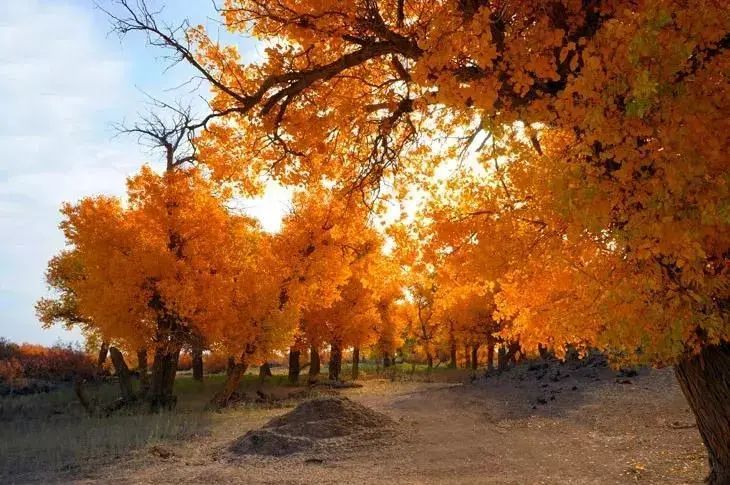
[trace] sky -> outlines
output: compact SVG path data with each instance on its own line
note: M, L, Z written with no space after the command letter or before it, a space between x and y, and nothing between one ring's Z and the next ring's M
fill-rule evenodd
M43 329L34 314L34 301L49 293L43 278L47 261L65 245L58 225L60 203L98 194L122 195L126 177L136 172L144 162L160 168L160 161L156 155L139 146L134 138L116 136L112 124L125 121L132 122L147 108L147 94L170 101L191 96L188 89L178 88L193 74L187 66L179 65L170 70L160 51L146 46L143 37L133 35L122 40L109 32L110 26L105 14L95 7L92 0L0 0L0 185L0 336L13 341L47 344L80 341L80 334L59 328ZM217 17L210 0L168 0L162 16L171 22L189 18L194 24L203 23L210 32L218 32ZM273 185L262 199L245 202L249 212L260 219L265 229L276 230L289 204L286 191ZM224 42L236 41L245 60L255 59L259 54L258 46L250 39L233 39L224 32L216 35ZM97 0L101 6L112 8L111 0ZM149 0L152 6L162 6L161 2Z

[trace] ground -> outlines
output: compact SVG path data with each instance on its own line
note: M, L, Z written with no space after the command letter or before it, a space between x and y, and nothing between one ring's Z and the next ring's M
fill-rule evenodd
M578 367L553 363L546 369L536 364L525 364L502 375L470 380L468 371L443 372L411 379L365 379L363 388L343 389L338 392L395 420L397 433L388 442L314 455L305 453L282 457L240 456L231 453L230 444L247 432L288 411L296 402L286 402L286 407L248 404L218 413L194 410L214 386L211 381L201 394L182 385L181 408L175 414L155 417L116 416L108 419L93 434L119 426L125 430L117 448L79 460L37 458L34 466L22 466L31 447L0 445L0 456L17 459L11 466L0 458L0 481L14 483L38 482L115 483L456 483L542 484L637 483L700 483L707 472L706 455L691 414L670 370L641 370L637 376L620 375L602 365ZM49 435L71 431L68 422L55 430L50 423L43 430L27 423L25 430ZM24 428L0 413L0 432L20 433ZM135 426L145 430L136 441L127 436ZM149 436L149 430L157 428L156 435Z

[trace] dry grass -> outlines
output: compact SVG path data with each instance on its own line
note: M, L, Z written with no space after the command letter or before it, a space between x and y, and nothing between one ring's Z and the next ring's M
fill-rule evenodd
M179 411L152 415L116 415L108 418L88 417L75 398L72 388L66 387L49 393L24 396L7 397L0 399L0 469L0 482L5 478L22 481L25 475L40 473L70 471L90 462L108 462L121 458L131 450L173 440L190 439L206 432L208 419L202 411L194 411L196 402L208 394L202 388L198 393L191 389L182 392L182 405ZM101 401L111 401L116 396L117 388L111 384L103 384L90 390L91 394Z
M471 371L440 369L430 373L404 368L392 380L384 376L365 380L362 388L340 390L341 394L396 421L398 432L391 442L359 447L356 453L341 454L339 449L315 449L285 457L249 455L230 457L230 447L249 431L258 429L296 403L295 399L261 405L251 400L219 413L202 413L205 403L221 384L223 377L212 377L202 386L181 375L176 383L179 406L175 413L93 419L84 416L68 391L0 401L0 483L52 482L105 483L229 483L519 483L575 484L600 483L700 483L707 470L706 454L686 404L670 371L643 371L627 385L608 368L564 369L532 370L525 366L501 376L470 382ZM294 390L286 385L280 368L267 389L285 395ZM242 391L251 395L258 384L256 375L247 376ZM115 389L107 384L94 392L114 396ZM375 377L374 369L364 368L366 374ZM445 383L461 378L462 384Z
M188 373L181 373L176 382L175 392L178 397L178 405L174 411L160 414L118 414L107 418L89 417L77 400L71 385L66 384L51 392L28 395L0 397L0 484L7 481L22 482L36 476L46 476L58 473L82 473L86 469L117 461L135 450L146 449L158 445L174 446L176 442L192 439L210 432L211 421L219 419L220 415L206 411L206 404L224 382L225 375L209 375L203 384L194 381ZM111 402L119 396L117 384L108 382L87 386L88 395L99 402ZM299 401L285 399L280 401L262 404L251 401L239 403L236 413L252 409L292 407ZM259 383L255 368L244 377L241 390L252 396ZM289 385L280 367L272 377L266 381L269 388L283 388Z

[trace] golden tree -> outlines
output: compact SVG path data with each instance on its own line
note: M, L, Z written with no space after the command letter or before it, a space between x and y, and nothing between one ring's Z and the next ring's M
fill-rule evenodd
M68 283L76 299L79 313L90 320L105 339L126 342L134 348L149 347L155 351L149 399L154 407L170 404L177 360L182 345L195 336L201 336L211 343L240 351L258 342L267 327L260 322L269 316L271 306L278 310L278 286L273 290L265 284L271 269L260 264L267 261L262 255L262 235L257 223L247 217L231 215L207 179L198 170L174 171L160 175L145 166L139 174L129 179L126 205L116 198L102 197L88 198L63 207L64 219L61 225L72 252L83 264L83 278L73 279ZM251 283L246 280L253 275L259 275Z
M44 297L38 300L35 306L37 316L46 329L55 324L61 324L67 329L77 328L81 330L88 348L98 344L99 350L97 361L97 367L101 369L106 360L110 343L102 339L93 321L79 311L77 298L73 288L73 282L84 277L84 268L78 254L73 251L62 251L49 261L46 276L46 283L55 293L54 297Z
M503 157L518 162L509 176L515 184L534 189L497 205L478 209L482 219L511 219L547 247L522 253L527 266L505 278L503 314L512 316L524 342L550 340L558 347L566 338L608 348L625 359L675 365L680 384L698 420L698 427L708 449L713 484L730 481L730 452L725 435L730 426L728 374L730 367L727 260L728 251L727 190L730 6L725 0L645 0L629 3L612 0L501 1L473 0L354 2L226 0L222 20L231 32L249 32L270 43L263 61L243 66L235 49L215 43L200 27L179 31L164 28L141 2L138 9L121 0L114 18L118 32L142 31L152 42L191 64L213 86L212 112L200 141L213 165L236 168L235 173L257 173L268 168L284 181L345 180L360 189L376 188L383 179L428 175L447 157L457 155L466 143L480 149L484 135L495 140L492 163ZM544 326L534 317L539 307L523 305L512 286L551 294L565 316ZM597 297L595 317L581 323L574 317ZM555 277L550 288L539 282L550 266ZM443 149L427 151L427 144L446 138ZM556 285L565 283L568 292L556 295ZM570 303L570 292L581 296Z

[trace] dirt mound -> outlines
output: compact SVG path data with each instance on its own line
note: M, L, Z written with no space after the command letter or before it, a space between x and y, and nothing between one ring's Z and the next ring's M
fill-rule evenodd
M260 429L250 431L232 445L231 450L237 454L253 454L277 456L287 455L303 451L321 451L335 444L339 449L346 448L348 444L362 446L392 435L394 423L389 417L344 397L321 397L304 402L288 413L271 420Z
M309 439L279 434L265 429L250 431L232 445L231 451L237 454L246 455L251 454L275 456L283 456L311 449L314 445L313 441Z

